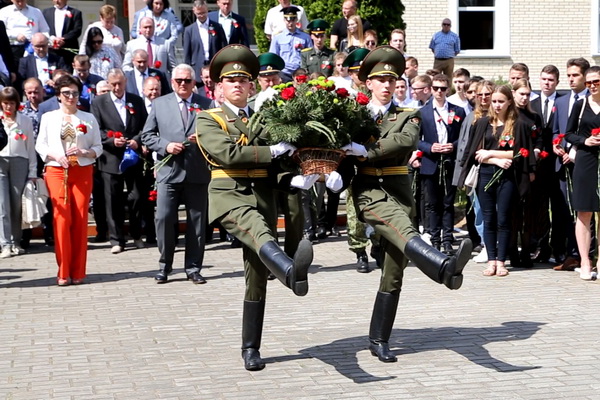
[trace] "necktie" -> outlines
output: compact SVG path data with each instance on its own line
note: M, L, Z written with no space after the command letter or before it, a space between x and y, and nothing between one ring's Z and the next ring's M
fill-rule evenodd
M184 99L182 99L182 103L181 114L184 125L185 126L187 126L189 111L187 105L187 101Z
M245 125L248 121L247 114L244 109L239 109L238 114L239 117Z
M147 41L148 65L150 66L154 65L153 58L153 52L151 44L152 41L149 38Z
M382 123L381 122L383 118L383 114L380 109L375 117L375 121L378 123Z
M577 102L579 98L578 94L575 94L574 97L574 101Z
M550 99L546 98L544 103L543 116L543 120L544 126L546 126L548 122L548 108L549 100Z

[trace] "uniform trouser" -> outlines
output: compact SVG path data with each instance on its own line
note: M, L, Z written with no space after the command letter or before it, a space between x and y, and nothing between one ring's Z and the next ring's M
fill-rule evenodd
M302 238L303 228L303 213L301 196L299 192L294 194L281 191L277 191L277 196L279 205L284 216L285 224L285 232L284 251L289 257L293 257L298 247L299 242Z
M406 243L412 238L419 235L413 224L413 207L402 204L390 195L384 200L370 203L368 196L363 196L359 193L354 193L354 199L360 211L360 218L366 223L372 226L381 237L381 246L384 253L382 269L382 275L379 288L380 292L392 293L401 289L404 269L408 263L408 259L404 253ZM411 190L407 176L407 190Z
M92 180L93 169L91 165L82 167L77 165L66 169L50 166L46 168L45 179L53 206L54 220L55 253L58 266L58 279L84 279L86 274L88 213L89 203L92 190Z
M348 187L347 191L346 206L347 219L348 241L349 249L355 253L360 253L366 249L369 240L366 233L367 228L366 224L360 221L357 215L357 211L354 202L352 191L352 187Z
M11 245L20 245L22 230L21 226L22 220L22 194L28 178L29 164L28 159L21 157L0 157L0 216L1 220L0 233L0 243L3 247Z
M243 253L246 288L244 300L249 301L258 301L265 300L268 275L269 271L259 258L258 252L265 243L276 240L276 232L277 214L274 206L275 202L274 191L267 187L258 193L254 191L256 199L256 206L250 204L234 208L217 219L228 232L241 241L243 245Z
M317 227L317 210L316 205L317 193L314 186L307 190L300 190L301 201L303 220L303 232L309 232L314 233Z
M160 253L159 268L167 274L171 272L176 244L175 230L178 225L178 207L181 202L185 205L186 215L186 225L184 267L187 275L200 271L203 263L205 240L205 231L207 204L207 184L185 183L174 184L164 183L158 183L157 206L155 220L158 249Z

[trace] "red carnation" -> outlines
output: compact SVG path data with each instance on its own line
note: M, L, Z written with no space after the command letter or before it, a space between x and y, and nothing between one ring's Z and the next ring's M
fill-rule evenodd
M519 154L525 158L529 156L529 150L525 149L526 148L522 148L519 150Z
M592 128L591 135L594 136L600 135L600 128L594 128L593 130Z
M19 113L20 112L23 112L25 109L25 105L21 104L20 104L18 108Z
M544 159L548 157L549 153L546 151L541 151L539 154L539 158L542 159Z
M281 92L281 97L285 100L290 100L294 98L295 96L295 88L293 87L288 87Z
M361 92L360 91L357 95L356 100L360 105L366 105L368 104L370 100L369 97Z
M158 60L157 59L154 63L154 68L159 69L161 68L162 64L162 62Z
M416 157L420 159L421 158L423 157L423 151L420 151L420 150L416 152Z
M308 81L308 77L305 75L297 75L295 79L297 83L302 84L302 83L306 83Z
M148 201L156 201L157 199L157 191L155 190L151 190L149 193Z
M349 93L347 89L343 88L339 88L335 91L338 96L342 98L345 98L349 96Z
M76 130L85 134L87 133L87 126L85 124L81 123L82 124L77 125Z

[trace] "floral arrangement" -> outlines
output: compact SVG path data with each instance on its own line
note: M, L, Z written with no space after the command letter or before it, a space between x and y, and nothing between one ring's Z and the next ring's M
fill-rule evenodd
M250 128L255 128L260 122L267 131L269 144L275 144L281 142L287 142L299 148L312 148L339 149L353 141L363 142L378 134L378 128L370 111L366 106L369 102L369 97L362 93L353 96L344 88L336 88L333 82L323 77L308 81L301 79L294 87L291 82L274 86L271 99L264 102L260 110L251 117Z

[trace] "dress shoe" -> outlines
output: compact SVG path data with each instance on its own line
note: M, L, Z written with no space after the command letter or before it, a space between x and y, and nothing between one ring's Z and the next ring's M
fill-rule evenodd
M370 349L372 355L377 357L381 362L390 363L397 361L397 357L390 351L389 346L387 342L371 342L369 346L369 351Z
M442 252L447 255L451 255L454 254L454 251L451 243L443 243L443 250Z
M142 239L135 239L134 242L134 246L138 249L142 249L146 248L146 247Z
M246 370L253 371L257 371L261 370L265 368L265 364L261 357L260 358L260 353L258 349L250 348L242 350L242 357L244 361L244 366Z
M319 228L318 226L316 233L316 237L319 239L323 239L327 238L327 231L325 227L321 226Z
M116 245L112 246L110 251L111 251L112 254L117 254L122 252L123 251L123 247L119 245Z
M340 237L341 236L341 232L339 227L337 226L333 226L331 230L331 235L334 236Z
M366 251L362 250L361 252L357 253L357 272L362 273L367 273L371 272L370 268L369 267L368 257L366 253Z
M580 266L580 261L575 258L571 256L570 256L565 259L563 263L554 267L553 269L557 271L574 271L575 269L576 268Z
M154 278L157 284L162 284L167 282L168 280L168 275L166 272L162 271L161 271L155 275L155 278Z
M316 242L317 241L317 237L314 232L315 231L309 230L311 231L305 231L303 234L303 238L312 242Z
M195 284L204 284L207 282L203 276L198 272L193 272L187 275L187 280L193 280L191 281Z
M50 237L48 237L44 239L45 241L45 245L49 247L53 247L55 244L54 238Z

